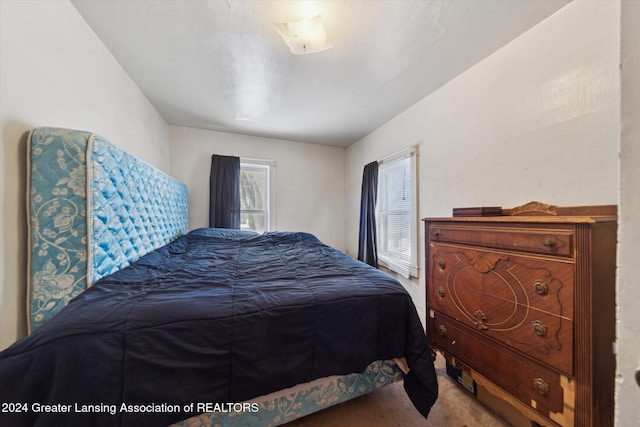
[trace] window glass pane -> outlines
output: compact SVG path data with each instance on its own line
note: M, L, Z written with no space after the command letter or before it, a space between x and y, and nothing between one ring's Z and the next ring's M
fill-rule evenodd
M411 216L408 214L391 214L387 215L384 215L384 223L386 230L383 241L384 244L382 248L381 248L383 252L392 252L410 259L411 255Z
M252 230L257 232L262 233L266 230L265 226L266 222L266 213L262 212L258 213L253 213L241 212L241 229L246 230Z
M261 210L266 208L265 204L266 198L266 175L267 169L257 169L243 168L240 175L241 195L241 210Z
M241 229L252 230L262 233L270 229L271 208L270 203L270 195L271 187L270 180L271 166L266 164L261 163L241 162L240 181L241 217Z
M393 163L386 168L383 168L383 173L381 210L385 211L392 210L396 211L400 210L409 211L411 207L411 177L409 159L405 159Z

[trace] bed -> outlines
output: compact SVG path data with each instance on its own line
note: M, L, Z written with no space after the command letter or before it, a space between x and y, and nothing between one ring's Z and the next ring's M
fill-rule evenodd
M401 285L391 277L328 246L309 233L292 232L257 233L222 229L188 229L187 187L102 138L89 132L41 127L30 134L28 202L30 244L28 306L30 334L0 353L0 425L25 425L175 425L187 427L216 425L275 426L401 380L413 404L426 417L438 394L432 354L411 298Z

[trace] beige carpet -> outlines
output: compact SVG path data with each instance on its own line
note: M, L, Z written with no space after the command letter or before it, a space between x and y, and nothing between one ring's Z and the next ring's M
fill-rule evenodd
M398 382L365 396L335 406L287 424L288 427L406 427L422 426L465 427L505 427L509 425L475 399L454 380L446 374L444 359L439 355L436 361L436 370L438 375L439 389L439 397L432 409L428 419L424 419L412 405L403 388L402 382Z

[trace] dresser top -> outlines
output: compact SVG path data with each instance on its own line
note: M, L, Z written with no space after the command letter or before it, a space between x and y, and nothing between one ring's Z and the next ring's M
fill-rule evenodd
M426 217L423 221L435 222L442 221L467 222L516 223L544 223L569 224L582 223L617 222L617 205L576 206L564 207L545 204L540 202L533 201L526 204L510 209L495 207L460 208L454 209L454 217ZM461 211L462 215L455 215Z
M464 217L429 217L423 218L423 221L434 222L447 222L470 223L525 223L566 224L587 223L610 222L616 222L617 217L608 215L596 216L510 216L504 215L502 216Z

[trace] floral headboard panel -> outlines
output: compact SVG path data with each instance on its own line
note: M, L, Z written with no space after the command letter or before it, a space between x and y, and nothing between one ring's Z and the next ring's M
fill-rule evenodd
M65 306L68 302L102 277L125 267L143 255L162 246L188 231L187 190L186 186L114 145L100 136L88 132L56 128L37 128L29 135L28 163L28 208L29 242L28 301L27 308L30 331L37 329Z

